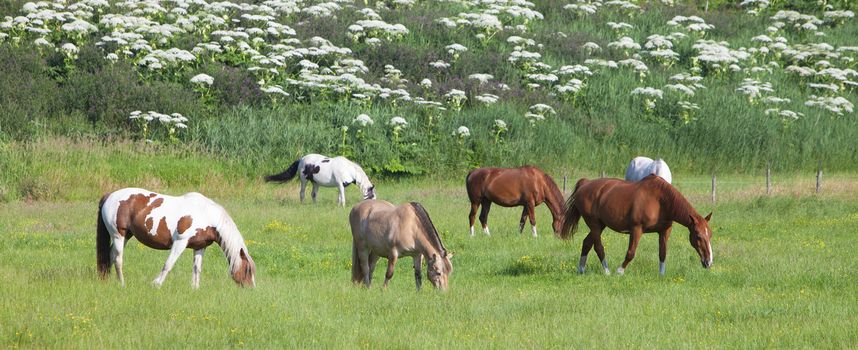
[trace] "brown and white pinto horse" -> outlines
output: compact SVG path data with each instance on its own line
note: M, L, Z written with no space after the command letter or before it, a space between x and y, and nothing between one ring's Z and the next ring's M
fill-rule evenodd
M471 205L471 210L469 215L470 235L474 236L474 225L477 209L482 205L480 219L485 235L491 235L486 222L492 202L505 207L524 206L520 219L519 234L523 231L525 221L528 216L532 227L533 238L537 236L534 208L545 201L553 217L553 227L555 234L559 234L563 224L563 195L553 180L541 170L532 166L524 166L517 168L480 168L470 171L466 178L466 186Z
M689 228L689 238L692 246L697 252L704 268L709 268L712 263L711 239L713 234L708 224L711 217L711 213L704 218L698 214L678 190L657 175L649 175L639 182L629 182L617 179L578 180L573 193L567 201L565 218L561 238L568 239L575 233L579 220L582 216L590 229L588 236L584 239L577 272L583 273L589 251L594 247L606 274L610 273L605 258L605 254L601 239L603 228L608 227L615 231L630 234L627 254L621 267L617 268L617 273L622 275L625 269L634 257L641 235L646 232L659 232L659 274L664 275L667 250L667 242L670 237L673 221Z
M192 283L193 288L198 288L203 256L206 248L213 243L218 243L224 252L229 263L229 273L236 283L243 287L255 287L255 265L247 250L245 243L235 224L224 208L208 198L198 193L188 193L178 197L168 196L137 188L125 188L105 195L101 198L97 223L97 269L102 279L107 277L111 264L115 265L117 276L122 286L124 286L123 267L123 249L128 240L135 237L143 244L151 248L171 251L160 274L153 282L156 287L160 287L184 249L189 248L194 250L194 259Z
M388 264L384 282L386 288L393 275L397 258L404 256L413 256L416 287L420 290L422 283L422 262L425 256L427 260L427 277L434 287L445 291L448 286L448 277L452 270L451 259L453 255L446 250L427 212L419 203L413 202L397 206L382 200L369 199L361 202L354 206L349 215L349 220L353 237L352 272L352 281L356 284L363 284L367 287L371 285L372 274L379 258L384 257L388 259Z

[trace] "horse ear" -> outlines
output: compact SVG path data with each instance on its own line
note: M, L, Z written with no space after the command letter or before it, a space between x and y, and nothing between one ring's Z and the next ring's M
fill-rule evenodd
M712 216L712 212L710 212L705 218L706 221L709 222Z
M453 253L447 253L446 256L447 259L451 259L454 255Z
M245 249L241 248L243 249L240 249L240 257L243 259L248 260L247 256L245 252Z
M436 260L437 258L437 254L433 253L431 260Z

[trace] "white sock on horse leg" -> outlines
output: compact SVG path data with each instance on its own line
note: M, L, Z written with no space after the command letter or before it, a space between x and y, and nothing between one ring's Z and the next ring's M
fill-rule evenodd
M483 227L484 232L486 235L490 235L490 231L488 227L489 226L484 226L486 227Z
M617 272L618 275L624 275L624 268L622 267L618 267Z
M533 225L532 228L532 235L533 237L537 237L537 229L535 225Z
M659 274L662 276L666 275L665 274L665 262L659 262Z
M604 258L601 262L604 270L604 272L606 275L610 275L610 270L608 266L607 260L605 259Z
M470 236L474 236L474 226L470 226Z
M583 274L585 272L585 268L587 259L587 255L582 255L580 257L578 265L577 270L579 274Z

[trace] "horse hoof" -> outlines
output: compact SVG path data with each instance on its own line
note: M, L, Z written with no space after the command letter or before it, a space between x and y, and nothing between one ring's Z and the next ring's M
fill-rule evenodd
M605 269L604 272L605 275L610 275L611 273L609 269Z
M624 269L622 268L618 268L617 270L617 274L621 276L624 275Z
M577 273L580 274L584 274L585 270L584 268L580 267L577 268Z

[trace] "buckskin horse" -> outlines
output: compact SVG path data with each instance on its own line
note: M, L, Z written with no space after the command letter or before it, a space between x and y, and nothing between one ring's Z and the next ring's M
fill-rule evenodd
M372 274L379 258L384 257L388 259L388 264L384 282L385 288L393 276L395 264L400 256L413 256L416 287L420 290L422 283L422 262L425 257L427 264L427 276L431 284L438 289L446 290L448 286L448 277L452 270L451 259L453 255L446 250L435 227L423 206L418 203L413 202L397 206L383 200L365 200L354 206L349 215L349 220L353 237L352 264L352 281L356 284L363 284L367 287L371 285Z
M689 228L689 238L691 245L698 254L703 267L708 269L713 263L711 241L713 234L708 224L712 214L702 217L674 187L656 175L651 175L638 182L630 182L617 179L600 179L592 180L582 179L577 182L573 193L567 201L564 225L560 237L568 240L575 232L581 216L591 230L583 242L578 268L578 273L583 273L589 251L594 247L606 274L610 274L601 240L601 232L606 226L617 232L629 234L629 245L625 259L616 272L622 275L634 256L641 236L646 232L659 232L659 274L664 275L667 250L667 243L671 233L673 221Z
M255 265L247 250L245 243L236 225L223 207L199 193L188 193L177 197L164 195L137 188L126 188L104 195L100 202L97 223L97 270L102 279L107 278L111 265L115 265L116 273L121 285L125 286L123 274L123 253L125 244L134 236L144 245L154 249L171 250L160 275L152 282L156 287L160 287L184 249L189 248L194 250L192 287L196 289L199 285L203 254L206 248L213 243L218 243L224 252L229 263L229 273L236 283L244 287L255 287Z
M363 193L364 199L372 199L376 198L374 186L362 168L357 164L342 156L332 158L318 154L309 154L293 162L284 172L264 177L267 182L285 183L300 173L299 177L301 182L300 197L301 202L304 202L306 185L309 180L313 185L311 194L314 204L315 202L319 186L332 187L338 187L339 191L338 203L345 207L345 188L351 184L357 184Z
M491 204L495 203L505 207L524 206L520 219L519 234L523 231L526 218L530 219L533 237L537 237L537 233L534 208L545 201L553 217L553 227L555 234L559 233L563 224L563 195L553 180L541 170L532 166L524 166L517 168L480 168L470 171L466 178L466 186L471 205L471 210L469 215L470 235L474 236L474 225L477 209L482 205L480 220L485 234L490 235L487 220Z

